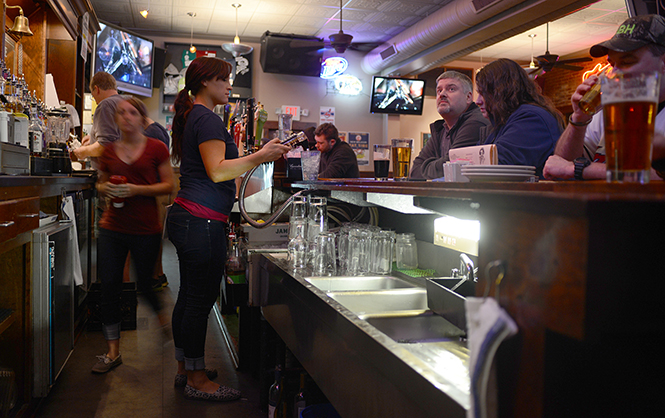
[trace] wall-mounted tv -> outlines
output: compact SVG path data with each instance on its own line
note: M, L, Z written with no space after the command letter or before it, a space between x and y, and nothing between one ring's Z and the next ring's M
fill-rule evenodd
M95 57L94 72L105 71L115 77L119 91L150 97L152 96L153 57L154 42L146 37L107 23L100 22L101 30L97 33Z
M423 110L425 86L425 80L375 76L373 78L370 102L370 112L375 113L402 114L421 115Z

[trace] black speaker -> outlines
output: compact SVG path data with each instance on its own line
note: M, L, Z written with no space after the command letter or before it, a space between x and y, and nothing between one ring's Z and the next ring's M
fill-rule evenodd
M263 71L267 73L276 73L317 77L320 75L324 44L323 39L314 37L286 34L273 33L266 31L261 38L261 50L260 61Z
M152 81L153 83L152 88L161 88L164 76L165 62L166 54L166 50L156 47L155 46L153 54L153 74Z

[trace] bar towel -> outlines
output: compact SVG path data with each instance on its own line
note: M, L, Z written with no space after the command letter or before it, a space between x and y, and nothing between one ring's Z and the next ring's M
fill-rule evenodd
M490 406L489 400L494 398L496 390L496 381L490 378L492 366L497 348L503 340L517 333L518 327L512 319L498 304L494 298L478 298L470 297L465 300L469 341L470 359L469 365L471 386L471 406L467 413L467 418L485 418L497 416L495 400Z
M78 237L76 224L76 220L72 196L68 196L62 199L62 212L73 224L70 230L70 240L72 243L72 261L74 282L76 286L83 286L83 281L80 257L78 242Z

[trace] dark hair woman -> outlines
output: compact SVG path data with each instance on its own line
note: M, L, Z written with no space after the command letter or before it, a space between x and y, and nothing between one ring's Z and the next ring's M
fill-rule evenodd
M162 313L161 304L151 287L151 281L161 242L162 228L155 197L171 193L174 187L173 171L169 159L169 151L161 141L146 137L143 133L147 113L142 102L132 97L118 103L114 118L121 134L119 139L105 147L99 162L99 176L97 188L100 194L125 200L122 204L116 201L106 209L99 223L97 250L101 255L98 259L98 270L101 283L101 300L102 330L108 346L108 352L98 357L98 361L92 368L93 373L105 373L122 363L119 348L122 313L120 303L124 265L129 252L136 268L138 287L158 315L162 326L168 323L168 317ZM121 184L115 184L113 176L123 176L126 180Z
M281 145L278 139L271 140L257 152L240 158L234 141L225 128L223 121L213 110L215 106L227 104L231 87L229 79L232 68L230 64L219 58L201 57L192 61L186 72L185 88L176 96L172 138L172 159L180 162L180 189L168 216L167 227L169 238L176 248L179 260L180 286L172 318L173 335L178 369L175 386L185 386L185 398L224 401L240 398L240 394L237 390L214 383L208 378L213 374L205 369L204 352L208 315L218 296L226 257L226 230L227 220L235 200L235 179L250 169L264 162L274 161L290 150L288 146Z
M492 122L492 129L489 134L480 144L497 144L499 165L528 165L536 167L536 173L542 177L542 170L547 158L551 155L565 125L564 117L554 106L550 99L542 95L539 88L535 83L517 63L508 59L499 59L483 67L476 75L476 86L478 94L476 102L484 116Z

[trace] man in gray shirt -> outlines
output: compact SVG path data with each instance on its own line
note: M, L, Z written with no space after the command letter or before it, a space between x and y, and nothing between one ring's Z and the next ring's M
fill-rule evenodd
M410 177L416 179L433 179L443 177L443 164L449 160L449 149L478 145L481 131L490 126L490 121L483 117L478 107L473 101L473 87L471 79L464 74L454 71L446 71L437 78L436 99L438 113L443 117L430 125L431 138L414 161Z
M77 158L81 160L87 157L93 157L93 162L96 157L101 156L104 150L104 146L115 141L120 138L120 132L115 120L115 114L118 103L124 99L117 91L116 81L111 75L105 72L98 72L93 77L90 83L90 87L91 93L97 104L95 112L93 116L93 125L89 136L84 137L82 141L83 145L74 151Z

